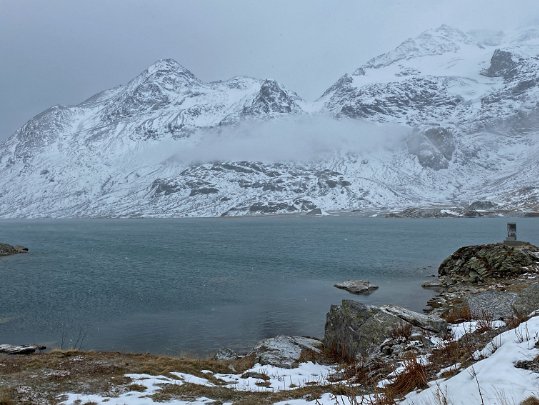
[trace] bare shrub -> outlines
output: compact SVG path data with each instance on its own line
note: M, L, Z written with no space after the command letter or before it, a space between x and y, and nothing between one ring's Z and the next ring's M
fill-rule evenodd
M391 329L390 333L390 337L394 339L403 338L407 340L411 337L412 333L412 325L409 323L399 323Z

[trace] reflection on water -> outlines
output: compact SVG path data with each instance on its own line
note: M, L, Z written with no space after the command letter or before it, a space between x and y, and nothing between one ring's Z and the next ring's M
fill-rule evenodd
M149 220L78 220L0 221L0 240L30 247L31 254L8 257L0 261L0 343L45 343L51 345L68 344L84 333L83 348L164 353L207 353L225 346L243 350L262 338L282 334L322 336L326 311L342 299L355 299L374 304L394 303L420 311L433 292L420 288L420 283L436 271L437 264L461 245L492 242L504 238L506 219L448 219L404 220L349 217L271 217L264 218ZM370 296L355 296L333 287L333 283L348 279L367 279L381 287ZM538 219L517 219L520 237L538 244Z

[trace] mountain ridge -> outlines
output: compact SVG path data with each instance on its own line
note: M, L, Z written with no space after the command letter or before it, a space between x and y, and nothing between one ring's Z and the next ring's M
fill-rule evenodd
M533 180L539 173L537 160L539 124L539 30L528 29L508 34L466 33L444 25L402 42L394 49L367 61L352 73L343 76L330 86L316 102L310 103L276 81L241 76L222 81L204 82L172 58L157 61L126 84L101 92L74 106L54 106L35 116L0 145L0 217L191 216L245 215L338 210L382 211L437 204L463 204L486 199L501 209L539 210L539 191ZM261 147L289 149L299 155L314 144L331 151L317 157L260 161L217 159L201 162L180 160L173 151L184 151L182 156L206 148L240 148L259 139ZM390 125L401 127L393 141L370 149L354 143L372 134L394 131ZM327 125L327 136L298 138L297 132L314 133Z

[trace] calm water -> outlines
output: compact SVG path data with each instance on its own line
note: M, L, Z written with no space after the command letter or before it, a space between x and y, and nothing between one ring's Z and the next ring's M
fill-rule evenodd
M0 241L28 246L32 253L0 259L0 343L42 343L50 346L73 345L81 334L85 336L82 347L86 349L205 354L222 347L245 349L261 338L282 334L322 336L326 312L330 305L351 297L372 304L395 303L420 311L432 293L420 288L420 283L434 273L440 261L462 245L497 241L504 238L506 219L393 219L346 217L267 217L257 218L151 220L76 220L0 221ZM354 296L333 287L333 283L353 278L369 280L380 285L380 289L367 297ZM539 244L539 219L516 219L520 238Z

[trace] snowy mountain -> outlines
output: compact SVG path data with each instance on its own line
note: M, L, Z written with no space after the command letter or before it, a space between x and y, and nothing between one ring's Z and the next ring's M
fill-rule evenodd
M391 51L370 60L329 87L319 100L310 104L275 81L238 77L225 81L205 83L175 61L160 60L125 85L98 94L76 106L55 106L36 116L0 145L0 217L129 216L215 216L310 211L314 209L373 211L440 204L464 206L474 201L489 201L500 208L538 210L539 140L539 30L529 29L511 33L463 32L443 25L404 42ZM266 152L277 149L275 156L240 153L251 141ZM304 154L309 147L316 152ZM372 143L372 137L384 140Z

